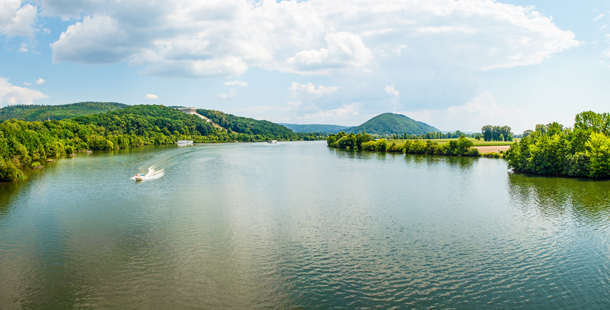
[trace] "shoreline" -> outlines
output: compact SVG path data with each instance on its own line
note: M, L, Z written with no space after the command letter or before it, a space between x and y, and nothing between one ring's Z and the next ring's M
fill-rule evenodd
M496 146L492 145L490 146L475 146L471 147L474 148L478 149L481 154L490 153L500 153L500 151L504 152L508 150L510 147L510 145L498 145Z

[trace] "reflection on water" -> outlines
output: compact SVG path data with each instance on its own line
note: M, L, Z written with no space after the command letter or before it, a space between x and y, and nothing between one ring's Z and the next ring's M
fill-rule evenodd
M574 220L581 224L590 225L594 227L607 229L610 224L610 196L608 192L610 185L610 180L593 180L569 178L535 176L523 174L509 174L509 191L512 197L527 214L536 214L546 219L565 222Z
M608 286L609 263L607 197L608 182L587 182L573 179L537 178L510 174L504 160L341 151L327 148L325 142L268 143L197 145L190 148L156 147L82 155L47 166L42 173L33 174L27 182L0 187L0 309L133 308L175 309L408 308L527 308L571 308L606 309L610 297ZM137 183L129 179L135 172L155 165L166 175L154 181Z

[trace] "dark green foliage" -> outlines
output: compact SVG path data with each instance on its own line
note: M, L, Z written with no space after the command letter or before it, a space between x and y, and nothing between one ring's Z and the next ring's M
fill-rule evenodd
M0 158L0 181L12 181L17 180L22 178L23 176L22 172L17 168L15 164L10 161L3 159L5 158Z
M579 177L606 178L610 177L610 144L609 131L610 115L606 113L602 114L587 111L577 115L575 119L574 131L555 122L545 125L536 125L536 130L524 136L520 142L513 144L506 154L510 167L517 171L537 174L560 175Z
M61 105L14 105L5 107L0 110L0 122L13 119L32 121L61 120L81 116L106 112L124 108L128 105L119 103L109 102L80 102L82 103L77 103Z
M344 132L341 132L337 134L331 134L327 139L327 145L330 147L345 149L354 150L362 150L363 145L372 140L374 140L372 136L363 131L364 132L356 134L352 133L348 134Z
M505 141L505 137L506 138L510 136L511 142L513 136L511 132L511 128L508 126L498 126L486 125L481 128L482 136L485 141Z
M502 154L497 153L493 152L488 152L490 153L486 153L482 155L482 157L489 158L501 158L503 157Z
M425 134L428 132L438 132L439 130L427 124L416 121L406 116L398 114L388 113L384 113L373 118L359 126L350 129L349 132L360 132L365 131L372 134L383 135L401 134L405 133L409 135L418 135Z

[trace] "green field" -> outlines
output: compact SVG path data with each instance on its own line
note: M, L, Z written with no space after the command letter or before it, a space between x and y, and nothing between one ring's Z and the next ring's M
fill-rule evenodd
M520 139L516 138L513 142L490 141L477 140L473 138L468 138L469 140L473 141L474 145L472 146L494 146L507 145L511 145L515 142L516 142ZM395 143L398 145L403 144L408 140L402 139L387 139L388 144ZM458 140L456 139L434 139L430 140L431 141L436 142L441 145L447 144L449 141L454 140ZM422 141L428 141L427 139L422 139ZM410 141L416 141L411 139L410 139Z

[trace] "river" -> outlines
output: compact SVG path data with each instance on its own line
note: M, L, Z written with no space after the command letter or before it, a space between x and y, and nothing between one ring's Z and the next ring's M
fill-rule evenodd
M210 144L187 147L154 147L87 154L50 163L40 171L32 171L27 181L0 185L0 309L100 309L197 309L383 308L606 309L610 301L610 182L512 174L503 160L496 159L366 153L355 153L327 148L325 142L281 142L277 144L257 143ZM162 174L139 183L131 179L136 172L146 173L151 166Z

